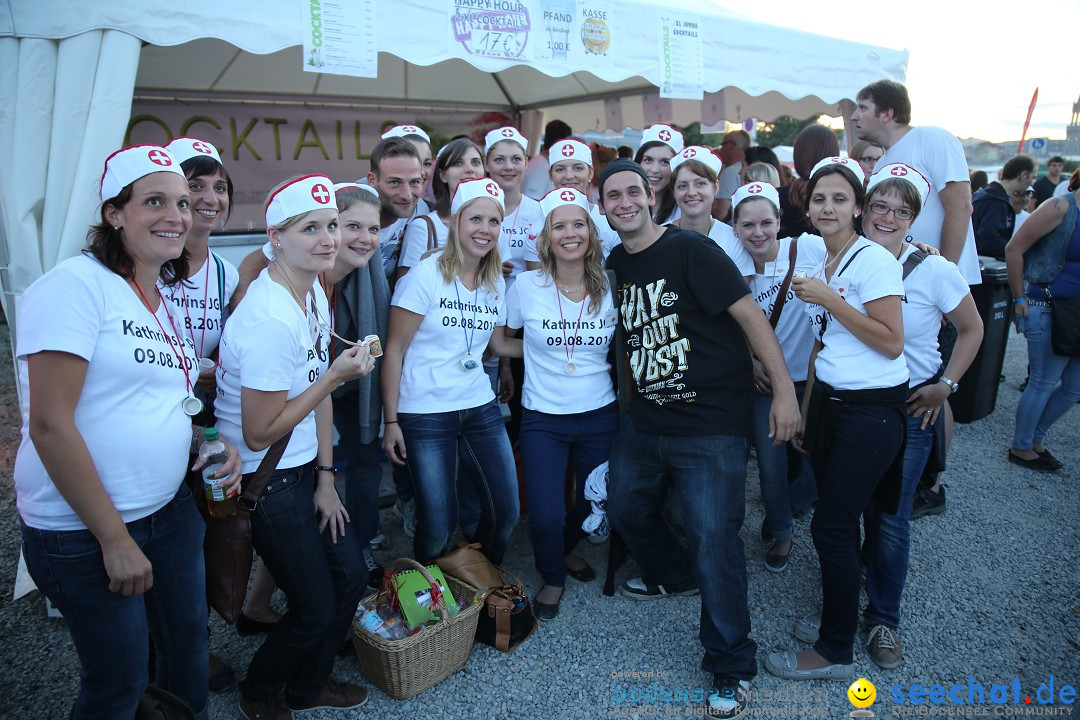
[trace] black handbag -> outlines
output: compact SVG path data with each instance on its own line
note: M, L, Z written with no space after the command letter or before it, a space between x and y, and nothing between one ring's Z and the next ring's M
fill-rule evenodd
M515 585L510 584L490 589L485 598L485 606L479 616L475 640L505 652L513 651L536 630L537 622L527 594L519 583Z
M1055 298L1051 296L1048 288L1044 288L1051 310L1051 339L1052 349L1055 355L1071 357L1080 355L1080 297Z

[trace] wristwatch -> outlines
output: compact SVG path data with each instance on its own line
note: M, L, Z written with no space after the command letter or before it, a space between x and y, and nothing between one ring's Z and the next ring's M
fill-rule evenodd
M944 376L943 375L939 381L948 385L951 390L951 393L955 393L958 392L959 384Z

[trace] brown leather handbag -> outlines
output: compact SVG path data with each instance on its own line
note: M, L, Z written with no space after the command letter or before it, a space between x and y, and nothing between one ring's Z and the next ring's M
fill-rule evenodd
M238 500L236 514L223 518L210 517L201 487L196 493L197 503L206 523L204 550L207 598L210 606L228 623L234 624L239 617L245 600L253 559L253 552L250 515L255 508L264 489L282 456L292 434L291 430L271 445L256 471L245 485Z

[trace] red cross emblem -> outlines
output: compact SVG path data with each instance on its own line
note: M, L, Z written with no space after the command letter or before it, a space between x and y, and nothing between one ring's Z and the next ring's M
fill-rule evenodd
M502 135L509 138L514 136L515 132L512 128L504 128L502 131Z
M160 150L155 149L148 153L148 159L155 164L162 166L172 166L172 161L168 154Z
M837 157L833 157L832 159L831 157L831 162L836 163L843 164L847 164L847 161L843 158Z
M574 155L574 147L569 143L563 146L561 153L565 157L570 157Z
M485 188L488 194L494 197L498 197L499 193L499 189L497 185L493 182L489 182Z
M320 184L315 184L311 190L311 195L315 201L321 204L327 204L330 200L330 194L324 185Z
M671 133L666 129L661 129L658 134L659 139L666 142L671 139Z
M757 184L749 185L748 192L753 194L760 193L762 189L761 185Z
M908 174L907 168L901 166L897 166L891 170L891 174L894 176L902 177Z
M196 141L192 143L192 149L200 153L207 154L211 154L211 150L206 144L201 141Z
M693 148L688 148L684 153L684 157L689 158L695 157L697 153L695 149Z
M563 190L559 196L561 200L568 202L575 202L575 193L571 190Z
M404 126L401 128L403 133L408 134L418 134L418 128L411 126Z

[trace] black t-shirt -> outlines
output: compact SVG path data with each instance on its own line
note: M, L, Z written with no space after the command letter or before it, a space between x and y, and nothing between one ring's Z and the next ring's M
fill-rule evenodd
M1040 205L1046 200L1052 197L1057 184L1051 181L1044 175L1034 183L1033 188L1035 191L1036 205Z
M607 265L616 272L620 321L626 334L626 347L618 349L628 355L634 392L629 406L635 427L642 432L664 435L718 435L745 436L749 434L753 381L749 348L738 324L726 310L750 291L733 261L713 241L701 234L669 226L653 245L633 255L620 244L612 250Z

